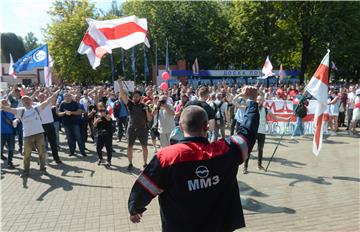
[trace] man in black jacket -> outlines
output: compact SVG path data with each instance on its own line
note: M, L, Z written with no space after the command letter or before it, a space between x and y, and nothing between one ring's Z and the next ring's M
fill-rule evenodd
M238 171L238 167L246 158L254 145L259 122L258 106L256 102L257 88L248 86L242 89L248 105L246 110L243 123L233 136L210 143L207 141L208 121L206 112L200 106L187 106L181 114L180 126L184 132L184 139L179 143L160 150L155 156L136 181L131 191L128 203L131 221L135 223L139 222L146 207L154 197L159 196L160 210L163 231L231 231L245 226L245 222L240 199L236 176Z

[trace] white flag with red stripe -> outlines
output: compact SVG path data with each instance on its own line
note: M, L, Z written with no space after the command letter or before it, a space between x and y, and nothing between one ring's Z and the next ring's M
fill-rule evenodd
M94 26L102 33L111 49L118 48L120 47L126 49L126 50L144 42L147 47L150 47L147 37L148 28L147 25L147 19L143 18L139 18L134 15L126 17L117 19L101 21L92 19L87 19L89 25Z
M318 156L322 146L323 130L323 122L324 114L327 108L328 93L329 75L329 49L327 53L324 57L320 64L315 73L308 84L305 88L305 90L314 97L317 101L317 105L314 116L315 130L313 144L313 153Z
M96 69L100 64L101 59L104 54L108 53L112 53L112 52L111 48L107 45L107 41L106 39L100 31L94 26L90 25L84 36L82 41L78 49L78 53L82 54L86 54L93 69Z
M14 64L13 59L11 53L9 53L10 59L10 63L9 67L8 74L9 75L13 76L15 79L17 78L16 73L13 67Z
M48 54L48 66L45 66L44 69L44 74L45 86L48 87L52 85L52 72L51 70L53 66L54 62L54 61L50 54Z
M264 77L272 76L274 75L273 71L272 73L273 67L269 58L269 57L268 55L262 69L262 73L266 76Z

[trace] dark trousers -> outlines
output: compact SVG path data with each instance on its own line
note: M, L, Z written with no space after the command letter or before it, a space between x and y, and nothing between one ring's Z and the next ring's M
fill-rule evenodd
M80 123L81 136L84 142L84 143L88 141L88 130L87 132L88 120L86 119L82 119Z
M348 112L347 117L348 115L348 120L347 129L349 129L351 124L353 112L353 109L348 109L347 114Z
M65 129L66 136L68 145L70 150L71 155L73 155L75 153L76 143L77 142L79 147L80 153L84 155L85 153L86 155L85 150L84 143L81 136L80 130L80 126L77 124L73 125L63 125Z
M14 153L15 139L15 135L13 134L1 134L1 157L3 156L3 152L5 144L9 145L8 146L8 153L7 162L9 165L12 164L13 155Z
M56 133L55 128L53 123L47 123L49 124L44 124L42 125L44 130L44 135L48 141L50 145L52 153L53 159L57 161L61 160L60 159L58 153L58 151L56 139Z
M258 151L258 165L260 166L262 164L263 150L265 142L265 138L266 138L265 134L258 133L257 135ZM246 169L248 166L248 164L251 154L250 152L247 158L246 156L245 165L244 163Z
M98 135L96 141L96 148L98 156L99 159L103 159L102 152L103 147L105 146L107 154L107 161L110 162L111 162L112 154L112 136L111 134L109 135Z
M234 135L235 128L236 126L236 121L237 123L236 119L232 119L231 121L230 128L230 135Z
M127 125L128 117L119 117L121 118L117 118L118 130L118 139L121 140L124 135L125 130L127 127Z
M343 126L345 122L345 111L343 112L339 112L338 120L338 124L339 126Z

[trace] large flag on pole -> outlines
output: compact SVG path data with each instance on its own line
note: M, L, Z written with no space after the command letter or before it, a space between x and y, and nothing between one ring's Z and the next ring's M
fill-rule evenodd
M269 58L269 57L268 55L262 69L262 73L264 74L265 78L270 76L274 75L273 71L272 73L273 67Z
M327 53L324 57L317 69L315 73L308 84L305 88L305 90L314 97L317 101L317 105L314 116L315 130L313 144L313 153L318 156L322 146L323 128L323 123L324 113L327 108L328 93L329 75L329 57L330 49Z
M9 53L10 59L10 63L9 67L8 74L9 75L13 76L15 79L17 78L16 73L13 66L14 64L13 59L11 53Z
M111 49L122 47L120 48L128 49L133 47L138 44L143 43L150 47L147 37L147 21L144 17L140 19L135 16L131 16L123 18L103 21L88 19L87 20L89 27L79 47L78 52L81 54L87 54L90 63L94 70L100 65L100 60L105 53L111 53Z
M48 47L46 43L45 45L44 45L32 50L26 54L16 62L13 66L15 73L19 73L23 71L31 70L36 67L43 67L48 66Z
M196 58L192 66L193 71L193 75L196 76L200 75L199 74L199 66L197 58Z
M279 73L279 80L282 81L283 79L284 74L283 73L283 68L281 63Z
M96 69L100 64L101 59L105 53L112 53L111 47L107 45L107 40L103 35L96 27L92 26L90 26L84 36L82 40L78 49L78 53L82 54L86 54L91 65L93 69Z
M49 61L48 62L48 66L45 66L44 69L44 74L45 86L48 87L52 85L52 72L51 70L53 66L54 61L50 54L48 56Z
M139 18L134 15L122 18L102 21L91 19L87 19L89 26L95 26L104 36L107 40L107 43L111 49L122 47L126 50L144 42L149 48L150 46L147 36L148 29L147 24L147 19L143 18Z

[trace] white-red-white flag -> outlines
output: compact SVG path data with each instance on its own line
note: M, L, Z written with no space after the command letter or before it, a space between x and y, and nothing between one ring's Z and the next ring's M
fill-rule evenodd
M269 58L269 57L268 55L262 69L262 73L266 76L264 77L272 76L274 75L273 71L272 73L273 67Z
M323 124L324 114L327 108L328 93L329 75L329 57L330 49L324 57L317 69L315 73L308 84L305 88L305 90L314 97L317 101L317 105L314 116L315 130L313 144L313 153L318 156L322 146L323 130Z
M148 47L150 47L147 37L148 28L147 23L147 19L143 18L139 18L134 15L126 17L117 19L100 21L92 19L87 19L89 26L94 26L102 33L111 49L118 48L120 47L127 50L139 44L144 43Z
M279 80L282 81L283 79L284 74L283 73L283 68L281 63L279 73Z
M44 74L45 86L48 87L52 85L52 72L51 68L53 67L54 61L50 54L48 54L48 66L45 66L44 69Z
M10 63L9 67L8 74L9 75L13 76L15 79L17 78L16 73L13 67L14 63L11 53L9 53L10 59Z
M199 74L199 66L197 58L196 58L192 66L193 71L193 75L196 76L200 75Z
M78 53L82 54L86 54L91 65L93 69L96 69L100 64L101 58L102 58L104 54L109 53L113 53L112 52L111 48L107 45L107 40L101 32L94 26L90 25L83 38L78 49Z

